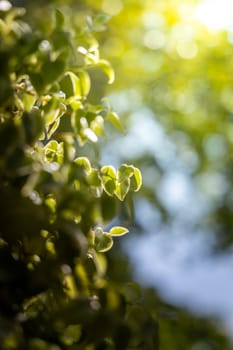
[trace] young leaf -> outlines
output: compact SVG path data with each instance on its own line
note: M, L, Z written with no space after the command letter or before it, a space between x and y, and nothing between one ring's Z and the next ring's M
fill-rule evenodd
M142 176L140 170L138 168L134 167L134 171L133 175L130 179L130 190L135 192L139 191L140 187L141 189L142 181Z
M72 72L71 71L67 71L69 72L66 72L63 78L59 82L61 90L65 93L67 98L73 96L81 97L82 94L80 80L78 76Z
M91 185L96 187L100 187L101 185L101 181L99 177L99 173L97 169L92 168L89 174L88 175L88 180L90 184Z
M122 132L124 132L125 131L123 126L122 125L119 117L115 112L111 111L107 114L106 120L109 120L115 128L121 131Z
M80 80L80 82L81 92L82 96L87 96L90 90L91 84L90 78L89 74L85 71L84 70L80 70L77 75Z
M129 190L130 186L130 180L131 179L127 178L125 180L117 184L115 192L114 192L118 199L120 199L122 201L124 200Z
M44 148L45 156L47 161L50 162L57 162L61 164L63 159L64 153L63 147L63 143L58 143L57 141L53 140L52 140L48 142L48 143Z
M115 78L115 74L113 69L109 62L105 60L101 59L100 61L99 59L97 66L100 67L107 76L108 78L108 83L111 84L114 82Z
M127 228L119 226L114 226L116 227L112 227L109 232L111 235L112 236L121 236L126 234L130 231Z
M114 167L112 166L103 166L100 171L104 189L107 194L112 195L113 195L116 188L116 171Z
M91 170L91 164L88 158L86 157L79 157L75 159L74 162L79 165L84 167L84 169L88 172L92 171Z
M129 178L130 177L134 174L134 167L132 165L122 164L118 170L117 174L117 178L118 182L122 182Z
M25 111L30 112L32 108L33 107L36 100L36 94L31 94L27 92L25 92L22 96L22 100L25 110Z
M105 252L109 250L110 250L113 245L113 240L110 234L106 232L103 232L103 233L100 237L96 236L95 239L94 246L97 252Z

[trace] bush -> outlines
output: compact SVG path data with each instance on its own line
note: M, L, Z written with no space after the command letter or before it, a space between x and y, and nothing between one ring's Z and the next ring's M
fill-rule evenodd
M0 213L0 261L0 321L1 325L0 338L1 349L121 349L143 347L155 350L157 341L156 323L146 311L139 306L140 292L137 286L131 283L122 288L106 279L107 260L104 255L113 245L113 237L126 234L128 230L121 226L114 226L106 233L104 227L117 213L118 203L124 200L129 192L138 191L141 185L141 172L132 165L122 164L117 170L112 166L99 164L98 153L98 140L104 133L104 125L109 122L121 130L121 122L107 100L101 98L97 101L95 90L102 89L93 71L102 71L110 84L114 78L114 73L109 62L99 57L98 44L92 33L99 26L104 26L105 16L87 19L85 24L73 31L66 27L67 19L60 10L46 10L51 21L49 26L44 27L36 23L30 24L26 19L24 9L11 7L9 2L2 2L0 14L1 45L0 50L1 71L0 88Z

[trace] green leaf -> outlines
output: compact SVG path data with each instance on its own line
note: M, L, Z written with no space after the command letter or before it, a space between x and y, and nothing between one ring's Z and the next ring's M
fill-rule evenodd
M129 178L130 177L134 174L134 167L132 165L122 164L118 170L117 174L117 178L118 182L122 182Z
M99 252L106 252L110 250L113 245L113 240L110 234L106 232L103 232L103 234L99 236L96 235L95 237L94 246L96 251Z
M114 167L112 166L103 166L100 171L101 176L104 189L107 194L112 195L113 195L116 189L116 171Z
M96 143L98 140L98 138L94 131L90 128L84 128L82 131L82 135L84 136L90 141L94 143Z
M100 13L98 14L94 17L93 22L96 25L102 25L106 23L110 20L111 16L108 14L104 13Z
M112 17L110 15L103 13L99 13L101 14L97 14L93 19L92 26L92 31L97 32L99 32L105 30L106 28L105 23L106 25L107 21Z
M84 70L80 70L77 74L79 79L80 79L81 92L82 96L87 96L89 92L91 87L91 83L89 74L85 71Z
M22 124L24 129L25 135L25 142L31 145L38 140L36 139L39 138L43 131L44 123L41 114L40 110L36 107L33 107L31 111L32 112L24 112L23 116L22 117Z
M123 181L117 184L116 189L114 193L117 197L119 199L122 201L124 200L129 190L130 186L130 179L128 178Z
M91 122L90 126L94 133L98 135L104 135L104 119L101 115L97 115L95 119Z
M70 71L66 72L63 78L59 82L61 90L64 92L67 98L74 96L81 98L82 94L81 86L79 77L77 75Z
M44 151L46 159L49 162L57 162L61 164L63 160L64 155L63 144L64 143L60 143L60 144L56 141L55 140L51 140L44 148Z
M60 111L59 105L60 103L59 99L55 96L49 96L48 94L47 99L43 107L44 116L45 120L45 124L49 124L48 125L52 123L58 118Z
M45 85L49 85L55 83L65 71L66 64L66 60L63 54L61 54L53 61L49 60L49 59L45 61L43 65L42 66L40 75L41 74L43 78L43 80Z
M103 59L102 59L98 61L97 66L97 67L101 68L102 71L107 75L108 79L108 83L111 84L114 82L115 78L115 74L113 69L109 62Z
M77 109L82 109L83 107L83 105L81 101L80 102L80 97L78 96L73 96L69 98L66 101L66 103L70 105L74 111L79 110Z
M47 136L49 139L58 128L60 124L60 118L57 118L53 123L48 126L50 127L47 127Z
M139 191L140 187L141 189L142 183L142 176L140 170L138 168L134 167L134 170L133 175L130 179L130 190L135 192Z
M124 132L125 131L123 126L122 125L122 124L119 117L115 112L111 111L107 114L106 120L109 120L115 128L121 131L122 132Z
M90 172L92 168L91 169L91 164L88 158L86 157L79 157L75 159L74 162L79 165L83 167L84 167L84 169L88 172Z
M88 28L92 31L93 25L93 21L91 16L87 16L86 19L86 23Z
M81 117L83 120L85 113L85 112L83 108L80 108L78 109L74 111L76 112L72 113L71 118L71 124L73 128L76 133L80 133L81 127L81 122L80 124Z
M25 111L30 112L32 108L33 107L36 100L36 94L32 94L32 93L25 92L22 96L22 100L24 107Z
M96 169L92 168L88 175L88 180L90 184L91 185L96 187L100 187L101 185L101 179L99 177L99 171Z
M65 20L64 16L62 12L60 10L56 9L55 15L56 21L56 28L59 29L63 28Z
M121 236L126 234L130 231L127 228L119 226L114 226L116 227L112 227L109 232L111 235L112 236Z

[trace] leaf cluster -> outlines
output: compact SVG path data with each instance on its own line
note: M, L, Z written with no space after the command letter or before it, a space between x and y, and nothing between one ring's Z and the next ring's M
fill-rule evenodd
M25 12L24 8L14 8L9 4L8 8L0 10L0 34L1 38L0 55L1 66L0 91L0 264L0 321L1 325L0 340L2 349L40 349L45 350L74 349L121 349L140 348L145 340L142 336L135 338L139 328L151 324L152 330L156 323L147 312L144 316L131 317L133 304L139 303L140 296L130 298L128 290L137 290L137 286L131 285L123 289L106 279L107 259L103 253L112 247L113 237L125 235L129 230L121 226L114 226L106 233L103 228L117 213L117 203L123 201L129 192L138 191L141 185L141 173L135 166L122 164L117 171L110 165L100 166L98 158L93 161L82 154L83 146L87 144L98 150L98 138L103 135L105 122L111 122L117 129L122 129L119 118L105 98L94 104L89 95L98 85L91 73L93 69L100 70L106 75L109 83L114 81L114 73L108 61L100 58L98 46L92 32L99 28L102 19L87 20L87 25L80 27L77 33L66 27L66 17L60 9L53 10L50 16L54 19L48 28L33 26L24 18ZM146 338L152 350L154 336L150 333Z

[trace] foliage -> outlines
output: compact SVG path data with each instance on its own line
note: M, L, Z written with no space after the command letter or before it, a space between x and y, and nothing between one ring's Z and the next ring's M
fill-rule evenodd
M113 136L113 128L124 131L118 116L107 99L103 98L106 84L113 82L115 75L110 63L100 55L98 39L105 57L109 57L117 70L114 88L119 91L124 90L126 81L138 89L145 102L155 109L168 107L163 98L165 80L156 77L161 94L154 104L146 86L154 83L155 77L150 72L155 55L143 46L137 49L141 22L141 17L146 1L126 1L124 5L118 0L113 2L103 1L103 9L111 14L118 9L123 10L109 22L107 31L103 31L110 16L102 11L100 3L93 0L79 1L40 1L35 2L27 1L11 1L16 4L25 4L27 9L15 7L0 10L0 216L0 342L2 350L19 349L53 350L138 349L230 349L229 342L205 319L195 317L164 303L152 290L144 290L131 281L130 261L123 254L118 237L129 232L122 221L113 226L112 221L122 211L132 213L131 193L138 191L141 185L141 172L131 162L126 151L122 165L116 166L101 164L101 140L108 137L108 129ZM153 179L149 186L145 186L139 194L151 200L151 188L155 184ZM143 155L143 159L136 158L136 163L144 166L148 161L147 155ZM142 62L135 60L137 52L144 52ZM133 101L132 108L137 108L137 101ZM145 74L145 66L150 71Z
M0 316L1 328L0 339L2 349L124 349L143 341L140 335L135 338L139 325L151 324L151 332L157 323L147 313L142 318L130 320L129 316L139 296L135 297L134 285L125 286L125 290L116 288L105 280L107 261L101 253L109 250L113 244L113 237L126 234L129 230L121 226L112 226L108 232L102 228L116 215L119 201L123 201L129 192L138 191L141 185L141 172L132 165L122 164L117 171L111 166L100 166L97 155L90 160L82 151L86 144L96 151L99 137L104 134L104 124L109 121L114 125L121 128L119 118L104 98L94 104L88 96L96 81L91 70L102 70L110 84L115 77L109 62L99 57L98 43L92 35L97 19L87 18L86 25L75 31L66 30L66 19L59 9L48 9L52 23L45 29L30 25L24 18L25 8L16 8L10 6L1 9L0 29L1 33L0 130L0 183L1 281ZM152 350L156 335L150 333L145 340ZM105 19L98 18L98 27L102 23Z

